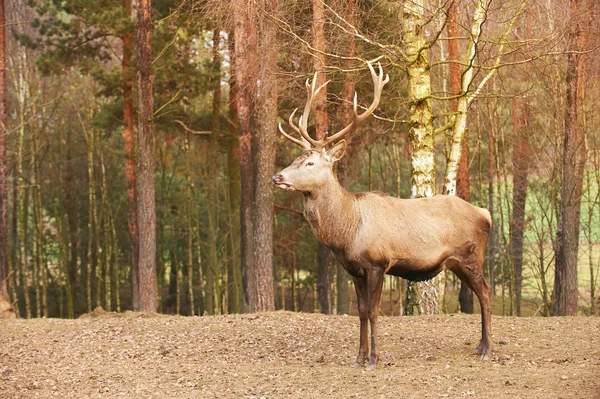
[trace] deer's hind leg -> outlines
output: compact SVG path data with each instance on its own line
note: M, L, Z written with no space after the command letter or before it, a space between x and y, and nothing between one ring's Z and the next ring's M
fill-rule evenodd
M446 263L447 267L457 275L461 281L465 282L473 291L479 300L481 309L482 331L482 338L479 344L474 351L481 356L481 360L490 360L493 345L491 335L491 316L490 287L483 275L483 256L480 257L470 257L461 261L455 258L450 258Z

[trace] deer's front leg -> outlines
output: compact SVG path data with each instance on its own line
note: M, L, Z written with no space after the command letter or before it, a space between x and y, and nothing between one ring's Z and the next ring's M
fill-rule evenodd
M368 322L369 318L368 305L368 301L367 280L364 278L352 276L357 297L358 310L360 322L360 340L359 351L355 362L351 367L363 367L366 358L368 354Z
M384 269L380 268L371 268L368 273L367 283L368 299L368 312L371 328L371 351L369 363L367 370L375 370L379 358L379 354L377 334L377 325L380 302L383 285Z

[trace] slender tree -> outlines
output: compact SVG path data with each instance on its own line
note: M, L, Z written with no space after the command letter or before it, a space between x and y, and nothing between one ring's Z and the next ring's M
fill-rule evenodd
M258 147L256 162L255 219L254 223L255 253L255 279L257 295L256 311L275 311L273 268L273 192L272 177L274 173L275 151L277 132L277 101L278 97L277 76L277 57L276 26L269 16L277 15L278 0L261 0L260 4L262 9L260 23L259 50L262 55L259 71L260 86L258 96L258 100L260 109Z
M554 315L573 315L577 312L578 300L578 282L577 269L583 175L586 154L584 136L585 132L579 127L580 117L582 80L584 80L585 56L582 52L587 44L589 32L589 6L585 0L570 0L570 23L569 44L570 50L567 57L567 67L565 79L566 89L566 104L565 108L562 165L562 180L560 206L556 243L555 279L554 284Z
M325 56L326 47L325 34L324 4L322 0L313 0L312 4L313 16L313 46L315 50L313 57L314 71L318 73L317 78L317 86L321 86L326 81L325 66L326 61ZM331 257L330 250L322 243L318 241L318 258L317 282L318 312L326 314L330 314L332 310L331 275ZM328 126L327 103L327 90L325 86L318 94L315 99L316 140L320 140L327 135Z
M4 0L0 0L0 296L8 300L9 296L8 292L9 270L9 231L8 208L9 207L8 196L7 149L7 113L6 106L7 102L6 71L6 34L5 13Z
M347 126L352 122L353 116L352 102L355 89L355 82L356 78L354 73L347 73L344 77L344 82L341 97L343 102L339 108L339 118L341 126ZM335 262L336 266L337 314L349 314L349 281L348 274L344 268L339 262ZM337 162L337 176L341 185L345 186L348 163L351 158L354 148L350 136L348 139L347 155ZM348 51L346 60L344 60L344 65L345 69L351 69L353 65L353 59L355 55L356 45L354 36L350 36L344 35L345 43ZM356 0L349 0L345 2L344 17L348 24L353 26L356 24L355 20Z
M59 262L63 263L64 276L66 281L66 292L67 318L74 318L75 314L74 302L77 292L76 288L78 282L77 247L77 218L74 204L73 187L73 173L71 149L71 130L67 129L66 139L65 141L67 145L64 166L64 179L59 179L64 185L60 191L64 191L64 200L57 201L56 209L56 213L61 215L58 222L59 252ZM63 221L66 215L68 225L70 246L71 251L68 257L66 250L62 232L64 230ZM60 207L64 207L66 212L61 212L58 202ZM88 238L90 247L91 252L91 238ZM88 232L91 232L91 227L88 225ZM85 256L89 260L92 256ZM90 216L88 220L93 220ZM89 210L92 209L90 204Z
M237 106L240 172L241 184L240 216L241 238L241 262L244 308L244 312L254 312L256 308L256 286L254 270L254 199L254 184L252 139L256 126L255 118L256 112L255 103L258 45L255 3L241 0L233 0L232 5L235 24L234 29L235 53L234 57L237 94Z
M128 211L127 215L128 219L128 226L130 238L130 249L132 294L133 310L140 310L139 294L139 243L137 199L136 196L136 167L135 144L134 115L133 90L133 85L134 75L132 71L131 64L133 45L131 32L125 30L121 37L123 53L122 58L123 113L124 127L123 131L126 187ZM124 17L129 20L131 14L131 0L122 0Z
M212 134L209 140L207 151L208 157L205 159L212 159L208 166L207 198L208 214L208 259L206 275L206 284L205 307L208 314L214 314L218 307L219 298L215 294L215 284L219 282L214 280L218 275L218 266L219 268L217 241L218 228L217 211L217 188L218 166L216 161L218 156L218 140L221 130L220 124L221 80L221 63L219 51L220 41L220 29L216 28L213 32L213 78L212 129Z
M495 116L494 112L493 99L489 98L487 102L488 117L489 121L488 130L488 173L487 177L488 191L488 196L487 207L490 213L492 220L494 220L495 209L494 206L494 184L495 180L494 159L494 142ZM488 238L488 254L487 258L488 276L491 289L491 295L495 296L495 263L496 247L495 243L496 229L493 225Z
M448 49L448 59L453 62L449 63L450 92L452 96L459 96L461 93L461 74L458 25L458 1L451 1L449 5L447 21ZM468 162L468 132L466 129L462 141L460 159L457 172L457 183L456 195L466 201L470 201L469 177ZM466 313L473 313L473 294L468 285L461 281L460 286L459 301L461 312ZM451 102L451 112L457 112L458 98L454 98Z
M519 98L513 97L513 130L517 136L513 145L513 189L512 210L510 224L510 250L514 273L514 291L516 315L521 317L521 297L523 273L523 245L525 225L525 209L528 185L528 174L530 154L529 151L529 137L530 132L527 127L529 122L529 103L525 100L519 105Z
M156 312L158 307L157 298L156 255L156 223L154 185L154 143L153 120L152 67L152 33L151 0L139 0L137 7L138 97L139 114L138 119L138 175L137 186L139 241L139 275L140 310L146 312Z
M240 202L240 175L239 152L239 143L237 137L238 130L237 107L237 92L235 66L236 64L235 59L230 60L229 99L229 115L232 127L227 137L227 149L228 201L228 220L230 233L228 243L229 254L230 258L228 264L228 313L238 313L242 311L243 307L241 275L240 265L237 261L239 254L239 247L240 239L239 224L236 222L235 213L239 212ZM229 32L229 49L230 57L235 58L235 53L234 32Z

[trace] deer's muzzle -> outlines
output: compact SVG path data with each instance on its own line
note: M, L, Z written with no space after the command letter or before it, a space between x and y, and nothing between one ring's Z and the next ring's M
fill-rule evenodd
M293 190L292 184L284 182L284 177L279 173L272 177L272 181L274 185L281 189L288 190Z

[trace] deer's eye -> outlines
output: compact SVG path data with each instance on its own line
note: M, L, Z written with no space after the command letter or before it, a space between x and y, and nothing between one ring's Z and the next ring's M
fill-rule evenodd
M310 166L314 166L314 162L310 161L305 165Z

